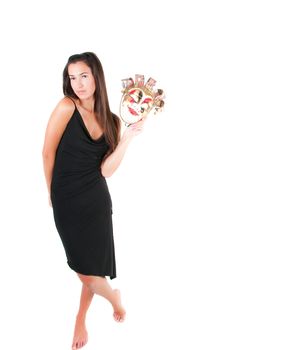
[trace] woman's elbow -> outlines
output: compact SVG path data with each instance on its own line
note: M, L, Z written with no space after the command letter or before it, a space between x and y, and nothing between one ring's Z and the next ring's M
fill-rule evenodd
M112 174L113 173L111 173L107 170L102 167L101 168L101 175L106 178L110 177Z
M111 177L113 174L113 172L108 169L105 169L107 168L103 165L102 167L101 165L101 173L103 177Z

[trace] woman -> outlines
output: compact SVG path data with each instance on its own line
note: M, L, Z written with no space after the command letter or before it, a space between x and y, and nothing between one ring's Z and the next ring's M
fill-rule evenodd
M105 276L110 276L110 280L116 277L116 271L112 219L112 202L105 178L112 176L120 164L131 140L142 131L145 118L127 127L121 137L121 123L119 118L110 111L104 75L101 63L95 54L90 52L70 56L63 72L63 91L65 96L58 103L52 113L47 125L42 153L43 157L44 170L49 196L49 203L52 207L55 224L63 244L68 264L77 274L82 283L82 287L79 310L76 319L72 348L78 349L85 345L88 339L85 322L87 311L94 295L97 294L107 299L112 305L114 311L113 315L116 322L123 322L126 312L121 303L120 290L112 289Z

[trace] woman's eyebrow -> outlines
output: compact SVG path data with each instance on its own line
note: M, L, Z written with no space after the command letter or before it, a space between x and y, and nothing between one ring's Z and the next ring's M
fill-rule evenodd
M88 72L83 72L78 75L87 74L88 74ZM75 76L70 74L69 74L69 76Z

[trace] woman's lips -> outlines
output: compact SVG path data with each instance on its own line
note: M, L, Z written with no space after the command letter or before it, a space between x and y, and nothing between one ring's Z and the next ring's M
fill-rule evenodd
M138 114L135 110L128 106L128 109L132 115L137 116Z

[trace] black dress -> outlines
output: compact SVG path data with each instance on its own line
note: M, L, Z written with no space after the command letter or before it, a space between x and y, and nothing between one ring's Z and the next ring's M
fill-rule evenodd
M111 280L116 277L116 271L112 216L112 202L106 180L101 173L100 167L101 162L109 147L106 141L104 134L96 140L91 137L75 104L75 109L71 118L68 123L57 148L51 183L51 199L55 224L65 250L68 264L73 271L86 275L109 276Z

